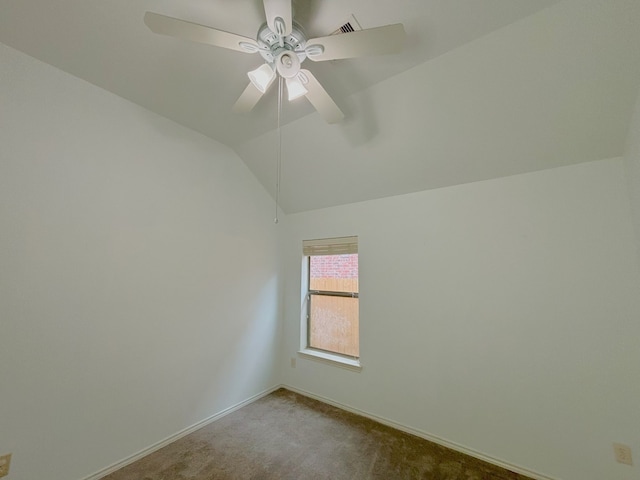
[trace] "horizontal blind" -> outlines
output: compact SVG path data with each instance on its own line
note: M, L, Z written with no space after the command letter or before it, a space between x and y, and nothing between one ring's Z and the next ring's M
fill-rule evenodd
M351 236L349 237L342 237L311 240L303 240L303 255L306 256L327 255L358 254L358 236Z

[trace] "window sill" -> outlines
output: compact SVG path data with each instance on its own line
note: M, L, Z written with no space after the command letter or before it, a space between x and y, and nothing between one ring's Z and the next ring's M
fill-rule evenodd
M330 364L358 372L362 370L362 366L359 359L353 359L334 354L327 352L310 349L304 349L297 352L302 355L311 359Z

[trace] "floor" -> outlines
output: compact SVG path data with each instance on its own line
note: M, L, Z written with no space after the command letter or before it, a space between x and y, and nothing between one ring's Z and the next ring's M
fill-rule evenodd
M423 439L284 389L280 389L232 413L116 472L106 476L102 480L206 480L353 479L503 480L524 480L528 478L456 452Z

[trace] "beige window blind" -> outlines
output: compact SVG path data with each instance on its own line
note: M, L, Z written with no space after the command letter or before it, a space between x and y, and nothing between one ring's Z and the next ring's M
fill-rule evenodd
M351 236L349 237L342 237L322 239L308 240L303 240L303 256L329 255L333 255L354 254L358 253L358 236Z

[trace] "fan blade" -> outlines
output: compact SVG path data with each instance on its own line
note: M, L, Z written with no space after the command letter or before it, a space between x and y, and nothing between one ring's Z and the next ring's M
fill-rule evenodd
M282 36L289 35L292 30L292 9L291 0L263 0L267 23L270 29L275 33ZM277 18L282 19L282 22L276 21Z
M340 122L344 117L344 115L337 105L309 70L301 69L300 71L302 82L308 91L306 97L326 122L331 124Z
M402 24L391 25L317 38L308 40L306 44L308 58L314 61L321 61L350 58L362 56L395 53L402 50L406 35Z
M246 113L250 112L262 97L263 93L259 90L250 82L236 102L231 110L235 113Z
M152 32L192 41L216 46L247 53L255 53L260 49L256 41L250 38L219 30L209 27L151 12L146 12L143 20Z

